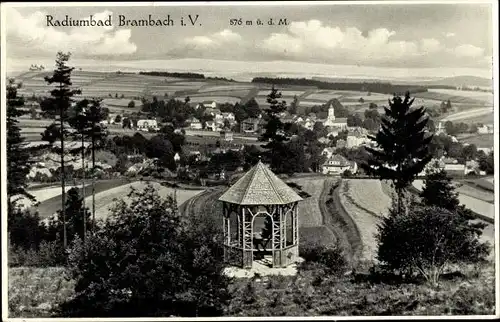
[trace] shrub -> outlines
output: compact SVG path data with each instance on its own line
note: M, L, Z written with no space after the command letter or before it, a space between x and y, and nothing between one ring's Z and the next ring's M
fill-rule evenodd
M313 245L304 245L299 248L299 255L306 261L302 263L301 268L306 270L311 269L318 269L323 268L326 274L339 275L345 272L347 266L347 262L342 250L338 244L329 246L312 244Z
M66 316L172 316L209 316L220 315L228 299L228 291L229 279L223 273L224 265L216 243L211 241L212 236L207 237L200 233L205 228L197 226L199 230L195 234L190 230L191 226L178 213L176 201L169 197L162 199L149 183L143 191L132 190L128 197L129 201L119 201L103 226L95 235L89 235L86 244L77 238L71 249L69 259L70 274L76 281L76 295L61 305L59 314Z
M424 276L426 280L433 284L437 284L440 276L449 264L465 262L474 263L485 259L489 251L489 246L480 242L478 238L481 233L480 229L469 224L467 219L461 211L453 211L433 206L423 206L413 202L399 214L395 205L391 208L388 216L383 218L379 226L379 231L376 237L378 241L378 259L386 269L407 273L417 272Z
M64 265L66 262L66 254L62 246L62 244L56 241L42 241L38 250L34 249L22 249L24 248L9 246L9 266L12 267L24 266L47 267L51 267Z

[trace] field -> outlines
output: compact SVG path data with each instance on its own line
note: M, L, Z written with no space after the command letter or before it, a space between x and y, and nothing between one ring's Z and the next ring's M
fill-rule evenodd
M96 196L95 194L96 208L96 218L105 218L109 213L109 208L114 204L114 200L120 198L126 199L131 187L138 189L143 189L147 183L138 181L131 183L124 179L115 179L111 180L105 180L97 182L95 186ZM41 218L45 218L51 215L61 208L61 200L60 196L61 188L51 188L47 190L53 194L50 195L46 194L44 199L37 208ZM201 190L189 190L177 189L177 199L178 205L182 204L188 199L201 192ZM153 186L158 189L158 193L163 197L173 195L174 190L160 185L159 183L153 182ZM90 185L86 185L85 196L86 194L85 202L87 207L91 210L92 201Z
M491 203L494 203L494 193L483 189L479 189L472 185L466 183L455 189L461 194L462 194Z
M200 103L204 101L214 101L219 104L224 103L228 103L228 102L232 104L238 103L242 100L238 97L224 96L190 96L191 102Z
M464 91L448 89L429 89L428 91L432 93L435 93L448 95L454 97L464 97L481 101L486 103L490 105L493 105L493 100L494 96L493 93L489 92L473 91Z
M105 218L110 214L110 209L115 204L115 200L123 198L126 202L126 197L132 187L136 189L141 190L145 188L147 182L137 181L132 183L105 190L96 194L95 198L96 200L96 218ZM202 192L202 190L189 190L177 189L176 193L178 206L182 204L190 198ZM159 195L164 198L174 195L174 189L163 186L155 182L150 183L156 188ZM92 197L88 196L85 200L87 205L91 205Z
M57 211L61 209L61 199L60 195L61 191L61 187L56 187L48 189L38 189L41 190L48 190L53 193L50 195L46 195L50 198L46 198L35 208L39 213L41 219L47 218L53 214ZM104 180L96 182L95 185L96 197L101 192L130 183L125 179L112 179L110 180ZM86 187L85 194L87 196L91 195L91 189ZM83 192L79 189L80 194ZM91 205L88 202L87 206ZM88 187L88 184L85 186Z
M415 96L423 99L441 101L439 102L450 100L451 103L460 103L473 105L477 105L490 106L493 104L484 98L480 97L471 97L470 92L468 91L452 91L448 92L441 90L435 91L437 90L430 90L427 92L416 93Z
M298 209L299 215L299 230L301 241L307 243L320 243L322 244L335 243L336 237L331 230L324 226L324 220L323 215L319 206L321 192L323 191L324 183L325 178L301 178L299 179L293 179L289 181L301 186L302 190L311 195L311 197L307 198L299 203Z
M390 205L374 202L367 206L371 208L366 208L365 209L366 203L361 206L355 203L351 195L359 195L359 192L355 191L351 185L352 182L358 180L342 180L338 194L340 205L349 214L356 225L359 231L363 247L362 248L362 259L375 261L377 246L375 236L377 232L377 226L380 221L380 217L374 215L374 211L378 211L384 207L388 207ZM370 199L373 200L383 200L387 201L388 197L384 194L380 185L380 192L372 191L371 194L379 197L382 199ZM363 185L354 184L354 188L359 188ZM371 185L370 185L370 190L376 187ZM371 207L375 204L377 204L374 209ZM362 188L364 191L368 189Z
M489 118L493 113L493 108L489 107L485 108L476 108L451 114L440 120L444 122L447 121L457 122L458 121L469 123L476 123L478 119L481 120L483 119L490 120L489 122L483 122L487 124L489 123L493 123L493 117Z
M357 206L377 216L381 217L385 215L391 203L391 199L383 190L380 180L370 179L358 179L354 180L346 180L347 194Z
M494 204L474 197L468 195L463 193L459 193L459 199L460 203L465 205L466 207L479 214L489 218L493 220L494 218L495 209ZM420 191L423 187L423 180L415 180L412 185ZM472 188L468 188L469 193ZM477 194L480 192L476 192Z
M472 135L466 135L458 136L457 138L460 142L465 143L473 144L480 148L490 148L494 147L494 134L474 134Z

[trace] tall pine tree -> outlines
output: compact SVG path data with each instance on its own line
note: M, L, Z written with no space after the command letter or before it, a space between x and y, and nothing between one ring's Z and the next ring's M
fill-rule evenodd
M372 155L366 164L361 164L361 167L369 174L379 177L380 179L391 180L397 195L397 207L401 212L405 193L407 188L432 158L428 148L429 144L432 139L432 135L426 129L428 118L424 107L416 108L411 108L414 98L410 98L410 93L407 91L404 98L394 95L393 99L389 101L389 107L384 107L385 114L382 118L381 126L375 136L369 136L371 140L375 141L379 147L376 148L366 147L366 150Z
M20 130L17 118L26 113L19 108L24 106L24 99L17 96L18 85L13 79L9 79L6 92L7 98L7 183L8 209L9 215L16 206L16 201L15 196L25 196L34 201L33 196L26 191L26 177L29 173L31 164L30 155L25 143L25 139L21 137Z
M66 122L68 118L68 111L73 101L72 98L75 94L80 94L81 90L72 89L71 74L74 68L67 65L71 55L70 53L58 52L55 60L56 66L51 77L46 75L45 80L49 85L55 84L54 89L51 90L51 98L44 108L47 113L56 116L56 122L50 128L58 137L61 146L54 151L60 155L61 173L61 213L63 225L63 245L65 249L67 245L65 207L65 175L65 155L66 153L64 143L68 133Z
M279 114L287 110L286 101L279 101L282 95L273 85L270 93L267 97L267 102L271 105L265 110L266 114L267 122L265 126L265 131L258 140L269 142L263 146L267 150L264 155L270 164L273 171L279 173L283 172L283 165L286 164L286 147L285 142L289 140L289 138L286 133L283 122L279 118Z
M458 193L456 193L450 178L444 169L438 170L428 170L424 182L424 187L420 195L423 203L429 206L435 206L452 211L456 210L459 206Z
M106 142L107 132L106 128L100 123L107 118L107 114L106 109L101 106L101 101L97 99L90 100L92 101L84 100L77 104L73 112L73 116L68 119L69 124L76 129L76 131L81 139L84 140L90 141L90 147L89 147L92 163L91 168L92 174L92 218L95 223L95 191L96 159L95 160L96 151L104 147ZM85 151L82 143L82 150Z

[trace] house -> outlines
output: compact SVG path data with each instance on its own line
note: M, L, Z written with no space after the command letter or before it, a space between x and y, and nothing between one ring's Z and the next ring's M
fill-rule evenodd
M446 130L442 122L439 122L438 125L435 130L435 135L437 135L442 134L440 133L446 134Z
M328 159L334 154L334 148L328 147L326 149L325 147L321 153L321 155L326 156L327 160Z
M192 157L190 156L195 156L195 160L198 161L200 161L201 157L202 156L200 151L195 150L193 151L189 151L189 156Z
M294 116L294 121L295 123L299 122L303 122L305 120L300 116Z
M464 174L466 175L470 173L477 174L479 174L479 164L478 162L474 160L469 160L471 161L466 161L465 166L465 170Z
M343 173L347 170L353 172L357 172L357 163L348 161L345 157L338 154L333 154L322 166L322 173L329 175L339 175Z
M347 148L351 148L360 146L368 144L368 143L372 141L367 137L362 135L357 134L359 135L348 135L346 139L346 146Z
M337 139L336 146L337 149L344 148L346 147L346 141L342 139L339 139L338 141Z
M318 139L318 143L319 142L323 144L328 144L330 141L330 139L325 137L322 137Z
M224 120L228 120L229 122L233 122L235 121L235 117L234 113L230 112L224 112L223 111L222 116Z
M220 133L220 137L222 141L230 142L233 141L233 132L229 131L221 131Z
M480 134L490 134L494 133L494 126L490 124L491 125L484 125L477 128L477 133Z
M202 106L208 107L206 108L211 108L215 109L217 107L217 103L214 101L204 101L200 103L204 105Z
M214 119L216 115L221 114L221 113L220 109L214 108L206 108L204 112L205 115L210 115L214 117Z
M282 124L283 123L294 123L295 121L294 117L292 116L283 116L285 117L281 117Z
M339 131L337 130L333 130L335 131L330 131L327 136L327 137L334 136L332 137L337 137L339 135Z
M259 118L249 118L243 121L242 122L242 131L246 133L259 133L263 130L265 122L263 119Z
M205 101L198 103L195 107L195 109L197 109L203 106L204 107L208 109L209 108L215 109L217 107L217 103L214 101Z
M191 129L202 129L202 123L196 118L192 117L187 120L186 121Z
M477 150L480 151L484 152L487 156L492 150L493 152L493 146L492 148L488 148L478 147Z
M137 129L140 131L144 131L155 130L155 131L159 130L158 124L156 120L152 119L143 119L137 121Z
M219 131L221 130L220 125L213 121L208 121L206 122L206 126L205 128L211 131Z
M181 158L178 152L174 155L174 160L175 162L179 162Z
M346 130L347 128L347 118L336 118L334 114L334 107L333 107L330 102L330 106L328 110L328 114L327 118L323 123L325 127L328 127L332 129Z

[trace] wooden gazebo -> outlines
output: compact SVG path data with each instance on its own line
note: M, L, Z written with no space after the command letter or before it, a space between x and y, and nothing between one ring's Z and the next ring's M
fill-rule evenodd
M295 191L273 173L269 168L259 161L255 166L246 173L219 198L223 205L224 255L225 263L244 268L251 268L255 258L261 259L266 257L271 260L270 267L285 267L295 262L298 258L299 236L298 202L303 200ZM266 232L266 236L262 236L262 232Z

